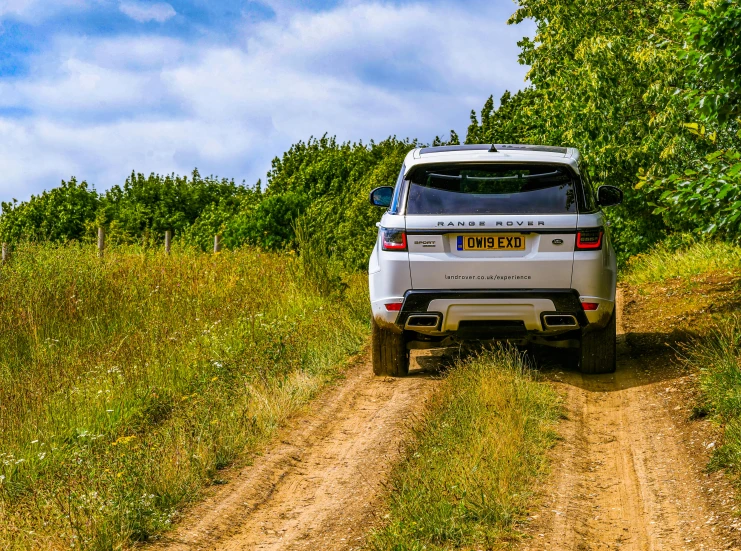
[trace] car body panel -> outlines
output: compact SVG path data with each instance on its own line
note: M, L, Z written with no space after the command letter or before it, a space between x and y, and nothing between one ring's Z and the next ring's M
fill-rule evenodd
M409 257L413 289L436 289L440 288L461 289L500 288L569 288L571 283L577 215L475 215L471 216L407 216L406 226L409 237ZM464 239L478 235L519 236L525 240L525 250L469 251L459 250L457 241L459 236Z
M527 330L532 331L542 331L541 314L545 312L551 312L556 310L552 300L542 299L479 299L475 300L455 299L436 299L429 302L428 311L433 312L439 312L443 314L442 331L457 331L461 321L477 321L490 320L494 321L515 320L523 321Z

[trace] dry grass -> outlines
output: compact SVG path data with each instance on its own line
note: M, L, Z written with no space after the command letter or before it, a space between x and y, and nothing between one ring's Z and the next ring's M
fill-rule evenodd
M451 371L433 405L430 416L419 430L417 441L406 461L396 471L388 524L372 535L370 546L377 550L393 550L492 549L518 537L516 524L523 519L531 502L533 483L547 471L546 451L556 439L554 428L561 411L560 398L551 386L536 381L522 356L512 348L505 348L465 361Z
M648 253L636 255L630 259L621 278L623 282L635 286L642 286L655 283L661 283L673 278L680 278L686 280L690 280L695 276L711 273L722 275L737 275L741 265L741 247L728 243L716 241L706 241L692 244L675 250L662 245L658 246Z
M360 349L366 333L366 284L363 277L347 279L342 291L320 294L293 257L247 250L210 255L178 250L171 257L129 249L110 250L101 262L88 247L27 246L15 252L12 262L0 272L0 549L120 549L167 529L184 505L197 498L205 484L217 482L219 470L244 455L271 434L284 418L307 402L325 382L337 376L348 355Z

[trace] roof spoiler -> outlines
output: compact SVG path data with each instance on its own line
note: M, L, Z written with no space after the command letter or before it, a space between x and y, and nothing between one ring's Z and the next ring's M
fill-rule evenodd
M437 146L422 148L420 151L420 155L457 151L482 151L497 152L497 150L493 144L466 144L462 145Z
M541 145L519 144L466 144L462 145L453 145L426 147L419 150L419 155L458 151L485 151L493 153L504 151L526 151L545 152L567 154L569 150L565 147Z

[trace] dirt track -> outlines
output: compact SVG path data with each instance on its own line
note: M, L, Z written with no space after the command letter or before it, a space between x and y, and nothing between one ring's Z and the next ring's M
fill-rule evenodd
M707 474L705 470L714 441L714 428L703 422L689 421L693 400L688 397L694 387L691 375L672 362L671 351L642 355L643 350L629 347L624 333L619 338L618 371L613 375L588 376L566 371L550 373L566 398L567 417L559 431L563 439L554 452L554 472L543 491L545 502L541 510L533 514L533 524L528 528L532 538L521 547L525 550L571 551L604 550L705 550L736 549L739 541L739 519L733 515L733 490L721 473Z
M733 513L733 490L720 472L709 476L704 470L714 443L713 427L706 421L689 421L693 377L676 366L668 349L629 347L624 334L619 337L618 371L613 375L587 376L558 367L544 370L565 396L567 416L559 428L562 439L553 452L553 473L541 490L541 504L524 528L532 536L519 544L521 550L573 551L630 550L704 550L737 549L741 522ZM312 405L309 413L294 420L281 434L281 440L193 510L161 546L171 550L219 549L232 550L356 549L383 512L383 498L390 465L399 457L400 447L415 416L423 413L424 403L436 386L435 359L417 358L431 371L417 370L412 377L399 380L374 378L366 362L349 369L347 378Z
M361 363L351 368L343 381L313 404L309 413L298 418L281 434L281 440L264 455L259 457L201 505L196 507L161 545L170 550L216 549L221 550L336 550L357 548L370 528L378 520L390 467L398 456L404 438L415 416L422 412L426 399L435 388L436 374L419 369L419 363L415 362L410 377L402 380L373 377L370 365Z

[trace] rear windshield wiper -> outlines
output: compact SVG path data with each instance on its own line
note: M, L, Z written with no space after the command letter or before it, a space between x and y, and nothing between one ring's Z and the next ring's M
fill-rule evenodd
M554 172L535 174L495 177L464 176L458 175L449 175L433 173L428 173L427 177L437 178L445 180L461 180L465 177L466 180L486 181L506 181L541 178L557 176L563 175L560 171L554 171Z

